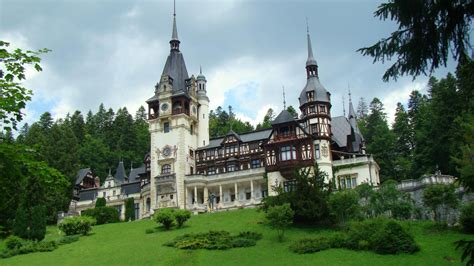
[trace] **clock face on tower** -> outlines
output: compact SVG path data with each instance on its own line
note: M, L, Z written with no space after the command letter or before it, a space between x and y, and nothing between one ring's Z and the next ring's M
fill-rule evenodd
M167 146L166 147L165 146L163 150L163 154L165 157L169 157L171 154L171 147Z
M168 104L167 103L163 103L161 106L161 109L163 112L167 110L168 108Z

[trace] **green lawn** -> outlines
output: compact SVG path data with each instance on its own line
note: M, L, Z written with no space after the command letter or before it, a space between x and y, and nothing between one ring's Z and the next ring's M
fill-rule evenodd
M285 242L277 242L276 232L261 223L263 219L263 214L253 209L240 210L193 216L184 228L150 234L145 234L145 230L157 226L154 222L150 220L95 226L92 235L80 238L78 242L61 246L53 252L28 254L0 260L0 265L158 265L381 265L385 266L392 265L462 265L459 260L460 252L454 250L453 241L463 238L473 239L474 236L465 235L452 231L447 231L439 233L428 233L423 228L423 223L419 222L408 224L415 235L415 239L422 249L413 255L378 255L372 252L364 252L341 249L332 249L312 254L300 255L290 252L288 247L292 241L305 237L314 236L331 233L331 231L306 228L295 228L287 231ZM237 233L241 231L257 231L263 233L263 239L258 241L256 246L248 248L239 248L227 250L203 250L187 251L163 246L163 243L179 235L190 232L204 232L209 230L226 230L232 233ZM49 227L47 237L48 241L61 236L56 227ZM0 248L4 248L1 241Z

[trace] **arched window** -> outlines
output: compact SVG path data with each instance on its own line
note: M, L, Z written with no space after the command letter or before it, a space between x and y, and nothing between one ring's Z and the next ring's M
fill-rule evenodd
M150 198L147 198L146 203L146 211L149 212L151 208L151 202Z
M168 164L166 164L162 166L162 170L161 173L163 174L167 174L171 173L171 166Z

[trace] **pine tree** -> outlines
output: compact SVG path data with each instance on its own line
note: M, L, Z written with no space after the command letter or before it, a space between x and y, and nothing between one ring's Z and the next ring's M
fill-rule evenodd
M136 219L135 215L135 211L134 200L133 198L129 198L127 199L126 199L124 204L125 206L125 221L129 221L132 220L132 221Z
M392 127L392 131L395 137L395 159L394 163L395 169L397 180L410 179L410 172L412 167L411 164L412 155L411 157L412 147L411 140L412 132L409 123L409 117L402 104L398 102L395 117L395 121Z
M374 98L370 105L370 113L366 120L366 126L361 129L363 135L364 135L367 145L367 152L374 155L375 160L377 161L381 169L380 174L381 180L382 182L388 179L395 177L393 162L394 158L394 137L388 126L386 116L382 102L378 98Z

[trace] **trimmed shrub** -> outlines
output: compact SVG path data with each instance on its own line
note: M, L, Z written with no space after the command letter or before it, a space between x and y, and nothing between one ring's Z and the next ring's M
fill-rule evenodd
M174 225L175 216L174 214L174 210L169 208L163 208L165 209L161 209L154 214L154 220L158 223L162 224L165 229L168 230Z
M358 250L371 250L381 254L413 253L419 250L418 246L411 235L397 222L393 220L378 218L375 219L371 219L361 222L355 222L350 225L347 238L346 245L347 248Z
M21 246L11 249L4 249L2 253L0 253L0 257L2 258L6 258L14 256L21 254L26 254L36 252L48 252L52 251L56 249L58 245L55 241L42 241L38 242L29 240L23 240Z
M242 247L247 247L256 245L257 238L261 239L261 234L252 232L243 232L238 235L234 236L230 235L230 233L226 231L210 231L206 233L187 234L177 237L171 241L164 244L164 245L181 249L197 249L220 250Z
M316 238L306 238L299 240L295 242L290 246L290 250L296 253L303 254L308 253L312 253L317 252L331 248L331 241L326 237L320 237Z
M413 238L401 225L394 221L390 221L385 224L382 230L378 230L376 234L371 237L371 241L368 242L371 247L371 249L380 254L388 254L409 253L413 253L419 250L418 246L415 242Z
M461 209L461 213L459 221L462 226L464 231L467 233L474 233L474 202L471 202L467 204Z
M100 207L105 207L106 205L106 199L102 197L100 197L96 199L95 207L97 208Z
M67 217L63 219L60 223L58 227L62 231L67 235L74 235L78 234L87 235L90 231L93 224L94 226L95 222L96 221L92 218L87 216L76 216L74 217Z
M125 221L135 220L136 216L135 218L134 198L127 198L124 203L125 207Z
M59 245L55 242L57 241L39 241L41 242L37 242L35 246L35 251L38 252L49 252L55 250L58 246Z
M20 248L23 244L24 240L21 238L17 236L12 235L8 237L4 240L6 248L12 250L12 249L16 249Z
M30 216L29 239L35 240L39 241L44 239L46 232L46 213L45 206L41 206L39 205L31 208L30 212Z
M180 210L176 210L174 213L175 218L178 228L181 228L187 220L191 218L191 212L187 210L179 209Z
M57 239L57 244L60 245L68 244L71 243L75 242L79 240L79 236L77 235L72 235L68 236L64 236L58 240Z
M93 218L96 220L96 224L98 225L102 224L120 222L118 210L116 208L112 207L97 207L99 208L90 209L82 211L81 214L83 216L88 216Z

